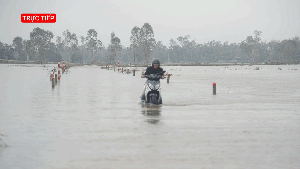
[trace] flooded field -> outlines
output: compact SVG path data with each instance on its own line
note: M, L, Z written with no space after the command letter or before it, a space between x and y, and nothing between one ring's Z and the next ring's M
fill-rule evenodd
M136 76L125 74L103 69L98 66L71 67L67 73L63 74L60 82L52 89L49 74L50 69L58 65L30 65L9 65L1 64L0 69L0 141L8 147L0 146L0 169L26 169L41 168L45 169L120 168L140 169L145 168L243 168L247 169L260 168L280 169L284 168L299 169L300 163L300 65L248 66L190 67L186 66L162 67L172 75L168 85L166 79L161 80L163 106L142 105L138 101L146 79L140 78L141 71L136 72ZM217 94L213 95L213 81L217 87Z

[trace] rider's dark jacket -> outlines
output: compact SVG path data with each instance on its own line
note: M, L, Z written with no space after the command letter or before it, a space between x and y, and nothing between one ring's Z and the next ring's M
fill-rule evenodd
M153 66L151 66L147 68L145 74L146 75L154 74L159 73L160 73L164 70L160 67L159 67L156 69L153 68Z

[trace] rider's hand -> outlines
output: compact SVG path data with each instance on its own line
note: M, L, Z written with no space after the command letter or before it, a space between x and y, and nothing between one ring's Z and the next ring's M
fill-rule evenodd
M145 78L145 75L142 75L142 78Z
M162 79L164 79L164 75L162 75Z

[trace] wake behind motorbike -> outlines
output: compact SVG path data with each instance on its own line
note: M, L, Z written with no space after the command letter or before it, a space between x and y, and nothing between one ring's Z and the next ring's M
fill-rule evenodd
M161 72L156 74L145 75L145 76L147 79L144 85L144 91L145 89L144 95L145 101L146 103L150 103L158 105L158 104L162 104L161 89L160 84L160 80L164 74L166 72L164 71Z

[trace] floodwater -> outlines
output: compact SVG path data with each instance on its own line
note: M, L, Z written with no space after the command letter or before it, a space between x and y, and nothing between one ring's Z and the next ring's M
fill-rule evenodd
M247 169L264 168L280 169L285 168L296 169L300 168L300 65L248 66L223 66L215 67L211 66L193 67L163 67L167 72L172 74L169 85L166 79L161 80L163 106L143 105L138 102L145 80L140 77L141 71L136 72L136 76L125 74L103 69L98 66L71 67L67 73L63 74L60 82L52 89L49 72L55 65L9 65L1 64L0 69L0 137L7 146L0 148L0 169L57 169L128 168L132 169L165 168L243 168ZM213 95L213 81L217 87L217 94ZM260 70L253 70L258 66Z

